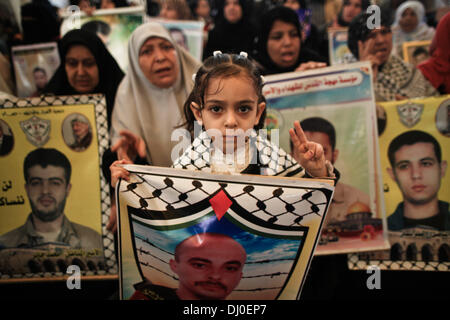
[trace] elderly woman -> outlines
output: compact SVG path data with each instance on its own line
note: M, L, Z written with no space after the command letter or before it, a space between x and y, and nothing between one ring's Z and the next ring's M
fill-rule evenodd
M395 20L394 24L392 25L392 29L394 49L394 53L403 56L403 49L402 47L404 42L412 41L431 40L433 37L435 32L434 28L428 26L425 21L425 10L423 5L418 1L406 1L400 5L396 11Z
M95 34L88 31L76 29L68 32L62 39L60 45L60 56L61 62L59 67L45 88L43 92L58 95L67 95L97 93L104 93L106 101L108 126L110 124L112 111L114 104L117 89L124 75L118 64L109 52L101 40Z
M361 61L371 61L374 79L374 88L377 101L388 101L430 96L438 94L435 89L414 66L405 62L398 56L391 54L393 45L392 40L392 33L386 17L381 14L381 27L378 29L368 29L367 24L370 14L366 13L362 13L355 18L350 25L348 39L348 46L354 56Z
M424 62L418 65L418 68L437 90L442 94L450 94L450 13L447 13L439 22L436 32L430 47L430 58Z
M201 64L185 50L177 45L163 26L156 22L149 22L138 27L131 35L128 45L128 54L129 64L128 71L120 85L117 94L112 119L111 133L112 147L104 153L102 168L105 176L109 181L110 177L109 167L116 159L122 159L136 163L147 164L158 166L168 166L172 165L171 152L174 144L171 140L172 130L182 123L182 107L193 86L192 76L197 70ZM107 228L114 232L116 228L116 215L114 205Z
M296 71L326 66L325 59L313 51L302 47L301 36L301 28L297 14L292 9L281 6L269 10L262 18L256 44L256 52L254 57L259 68L262 74L265 75Z
M168 166L172 165L171 154L172 145L171 138L172 130L179 125L182 118L182 107L193 86L192 76L197 70L201 63L174 42L169 33L162 25L156 22L150 22L137 28L131 36L128 47L129 67L128 72L119 87L112 117L112 126L111 135L113 151L118 151L119 159L126 157L132 159L129 146L138 142L141 136L146 145L144 153L140 152L141 157L145 153L147 162L157 166ZM122 130L127 130L135 136L130 141L130 134L121 135ZM138 148L133 148L135 152Z

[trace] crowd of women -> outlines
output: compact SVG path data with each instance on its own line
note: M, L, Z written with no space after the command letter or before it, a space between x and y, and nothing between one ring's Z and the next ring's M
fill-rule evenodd
M396 0L387 5L390 10L382 11L381 28L372 30L367 27L367 8L371 2L367 0L344 0L335 15L320 25L312 24L307 34L296 11L310 7L316 10L313 14L324 17L325 0L319 8L304 0L267 1L223 0L214 1L200 0L163 0L159 3L147 1L150 14L168 19L185 20L199 19L205 22L203 61L207 60L214 52L233 53L250 60L262 75L266 75L320 68L329 65L327 28L349 27L348 45L355 59L371 61L373 69L376 98L381 101L419 97L450 93L450 13L440 14L447 9L438 2L431 12L418 1L406 1L399 5ZM186 122L184 106L194 87L195 76L202 64L173 40L169 32L157 22L146 23L135 29L128 42L128 69L123 72L101 40L94 34L84 30L72 30L60 38L59 31L60 19L48 0L34 0L22 7L22 33L3 22L5 34L2 38L0 62L7 67L1 69L0 91L14 95L11 68L7 69L11 44L59 41L60 66L44 90L44 94L65 95L96 93L104 93L106 100L111 147L103 156L104 174L110 178L109 165L118 159L161 166L171 166L172 131ZM403 42L413 40L432 40L428 58L416 67L404 62L400 49ZM327 262L312 268L313 278L317 285L311 285L312 289L325 286L335 289L337 281L342 281L336 261L323 258ZM82 0L75 3L91 14L94 9L91 1ZM101 1L101 5L116 7L124 6L127 1ZM111 213L110 230L115 231L115 215ZM323 268L333 268L338 272L328 273ZM388 14L392 8L396 9L394 18ZM332 295L332 290L314 293ZM316 270L322 275L313 277ZM44 15L47 22L42 24Z

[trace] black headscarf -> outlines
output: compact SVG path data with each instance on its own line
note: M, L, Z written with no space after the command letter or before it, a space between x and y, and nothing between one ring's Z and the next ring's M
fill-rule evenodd
M68 32L59 43L59 51L61 63L59 67L49 82L44 92L56 95L69 95L80 94L69 84L67 74L65 68L65 61L66 55L72 45L79 44L86 46L91 52L95 58L99 71L99 84L92 93L103 93L106 99L108 126L109 127L117 89L124 75L118 64L100 39L93 33L84 30L76 29Z
M225 53L239 53L242 51L246 51L250 56L256 32L253 24L251 23L250 16L251 9L249 0L239 0L239 3L242 9L242 17L237 23L231 23L225 18L224 13L225 0L220 0L214 28L209 33L208 40L203 53L203 60L212 55L214 51L219 50Z
M279 6L270 10L263 15L260 25L255 47L256 52L254 53L255 58L262 68L261 73L264 75L281 73L294 71L301 63L311 61L326 62L326 60L314 51L305 48L301 45L299 56L297 62L290 67L286 68L283 68L275 64L270 57L267 51L267 45L269 34L275 21L279 20L295 26L299 33L300 41L301 39L301 26L297 15L294 10L283 6Z

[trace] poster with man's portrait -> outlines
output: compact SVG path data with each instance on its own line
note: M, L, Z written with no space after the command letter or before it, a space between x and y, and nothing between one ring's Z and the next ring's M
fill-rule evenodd
M43 90L59 66L60 60L57 45L54 41L50 43L45 43L29 45L17 46L12 47L12 57L18 97L36 97L43 93Z
M153 18L147 17L147 21L156 21L160 23L168 30L172 37L175 42L182 47L187 51L194 57L200 61L202 60L203 49L204 43L204 37L203 33L204 27L204 22L202 21L171 20L162 19L158 18Z
M289 129L293 127L294 121L298 120L308 140L321 144L324 150L325 157L340 173L330 209L327 214L320 241L315 254L333 254L383 249L389 247L385 230L384 204L377 195L381 194L381 181L377 172L379 166L377 150L378 141L376 136L375 107L371 77L371 69L369 63L356 63L352 64L325 68L300 73L296 72L267 76L263 92L267 100L266 127L273 143L279 140L279 144L287 153L292 151L290 140Z
M140 300L298 300L319 236L319 232L334 189L332 180L282 178L250 175L230 176L187 170L147 166L125 165L130 174L130 181L121 180L116 189L118 213L119 253L121 299Z
M449 117L448 107L450 103L450 95L444 96L380 103L386 114L386 128L379 138L383 185L390 245L390 250L379 251L349 256L349 268L363 268L369 264L378 264L380 268L392 270L414 270L449 271L450 261L450 177L448 171L448 164L450 157L450 138L442 123L448 123Z
M106 122L106 111L104 95L87 95L85 96L61 96L26 99L5 99L0 101L1 149L8 143L8 137L12 138L8 151L0 155L0 264L0 281L11 281L57 280L64 278L70 266L76 266L83 277L115 277L117 272L114 251L113 235L106 230L110 207L109 188L101 169L101 156L108 145L108 134ZM84 131L90 134L89 143L81 146L74 131L80 125L90 129L76 131L81 135ZM66 141L69 136L74 140Z
M330 65L334 65L354 62L358 61L353 55L348 47L347 43L348 37L348 28L328 28L328 39L329 57Z
M79 28L96 33L99 38L103 41L106 47L119 65L123 72L127 72L128 62L128 40L134 30L143 23L144 15L144 10L142 6L130 7L112 9L104 9L96 10L92 16L87 16L83 11L77 21L74 17L69 14L63 21L61 25L61 38L69 31L75 28Z
M431 44L431 40L427 40L425 41L414 41L404 42L402 45L403 50L402 55L403 53L403 59L407 62L412 64L416 66L430 57L429 48Z

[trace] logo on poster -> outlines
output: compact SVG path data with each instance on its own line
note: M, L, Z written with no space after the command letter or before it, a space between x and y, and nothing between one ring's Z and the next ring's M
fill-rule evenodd
M42 119L35 116L27 120L20 122L20 126L26 135L27 139L36 147L41 147L48 142L49 138L50 128L51 130L51 124L50 120Z
M423 113L424 106L423 104L419 104L408 102L409 103L402 104L397 106L397 111L400 118L400 120L406 127L410 128L412 127L420 121L422 113Z

